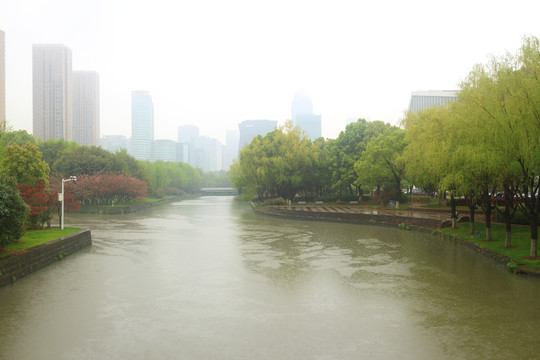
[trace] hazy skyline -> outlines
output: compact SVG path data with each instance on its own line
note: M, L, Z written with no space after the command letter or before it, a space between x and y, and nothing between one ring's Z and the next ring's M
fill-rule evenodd
M449 3L426 1L390 1L382 2L277 0L273 1L233 0L225 2L215 0L191 2L102 0L90 2L67 0L3 0L0 4L0 29L5 32L6 52L6 116L8 124L15 130L24 129L32 133L32 44L63 44L72 49L73 70L93 70L99 72L101 101L101 135L131 135L131 90L147 90L152 96L155 107L155 139L176 139L178 126L192 124L199 126L201 134L220 139L224 144L226 130L237 130L240 121L256 119L276 120L281 124L291 117L291 106L295 92L304 88L311 96L314 112L322 115L322 135L334 139L344 127L348 118L363 118L397 124L407 108L411 92L421 90L455 90L476 63L487 63L489 55L502 55L507 51L516 52L524 35L540 36L540 3L534 0L500 1L456 1Z

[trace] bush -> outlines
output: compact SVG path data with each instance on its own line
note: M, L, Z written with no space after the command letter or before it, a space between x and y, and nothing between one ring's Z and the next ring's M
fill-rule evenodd
M287 202L281 197L276 197L278 198L273 198L265 200L263 203L264 206L271 205L287 205Z
M21 197L15 181L13 178L1 176L0 181L0 247L16 241L22 236L26 220L29 213L29 208Z
M145 182L124 174L97 174L93 175L82 175L78 177L76 184L71 185L71 190L77 199L81 201L83 205L114 205L127 203L131 201L140 200L144 199L147 194L147 187Z

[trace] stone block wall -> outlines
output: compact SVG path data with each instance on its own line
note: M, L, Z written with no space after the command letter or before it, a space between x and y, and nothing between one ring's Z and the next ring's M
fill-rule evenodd
M90 230L82 230L78 232L31 248L21 254L10 256L4 259L0 259L0 287L11 283L50 264L60 260L64 257L85 247L92 245Z

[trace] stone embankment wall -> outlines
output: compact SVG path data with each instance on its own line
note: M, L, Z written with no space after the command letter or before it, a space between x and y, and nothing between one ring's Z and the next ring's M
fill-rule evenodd
M254 208L255 211L266 215L295 218L299 218L305 220L328 221L332 221L362 224L373 224L391 226L396 226L400 224L423 228L436 229L440 227L441 221L435 219L413 218L388 215L377 215L358 213L344 213L318 212L303 211L293 208L289 210L285 208L271 207L264 207L260 208Z
M0 259L0 287L11 283L50 264L60 260L64 257L92 244L91 235L90 230L82 230L82 231L33 247L22 253L8 257L4 259Z

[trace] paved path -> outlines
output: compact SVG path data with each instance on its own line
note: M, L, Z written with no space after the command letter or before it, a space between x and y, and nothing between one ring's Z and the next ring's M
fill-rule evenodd
M280 208L287 210L292 210L317 213L345 213L360 214L383 215L395 216L413 218L437 220L441 221L450 219L450 211L436 211L416 210L412 209L408 210L376 209L361 206L339 205L330 205L326 206L322 205L310 206L304 206L300 205L298 206L281 206Z

